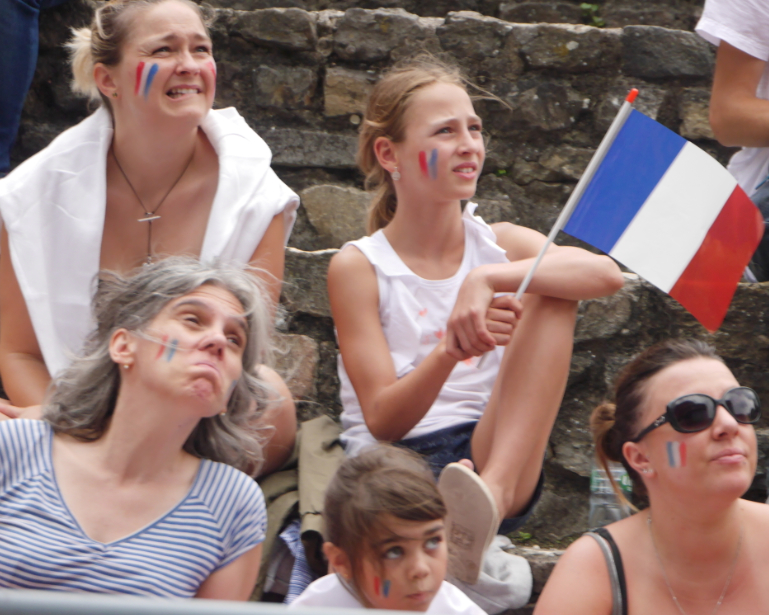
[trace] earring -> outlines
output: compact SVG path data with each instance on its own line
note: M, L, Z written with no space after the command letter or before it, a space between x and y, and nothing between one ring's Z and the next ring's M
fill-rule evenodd
M112 93L112 97L116 98L118 97L118 93L116 91Z
M396 165L393 171L392 170L391 176L394 181L398 181L401 179L401 175Z
M126 370L130 369L130 365L128 364L123 364L123 368Z
M227 412L226 408L225 410L222 411L218 414L221 416L226 416Z

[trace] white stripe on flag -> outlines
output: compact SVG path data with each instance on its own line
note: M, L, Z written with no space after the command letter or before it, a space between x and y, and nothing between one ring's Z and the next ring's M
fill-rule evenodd
M737 184L736 180L714 159L705 152L687 142L615 245L610 255L664 291L669 292L690 262L702 243L708 231Z

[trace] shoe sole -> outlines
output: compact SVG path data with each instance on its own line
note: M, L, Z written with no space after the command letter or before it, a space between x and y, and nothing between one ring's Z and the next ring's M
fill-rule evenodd
M498 514L493 496L483 480L473 471L460 463L451 463L442 470L438 483L438 487L447 509L447 536L449 552L449 573L462 581L472 584L476 583L479 577L484 554L496 533L499 525Z

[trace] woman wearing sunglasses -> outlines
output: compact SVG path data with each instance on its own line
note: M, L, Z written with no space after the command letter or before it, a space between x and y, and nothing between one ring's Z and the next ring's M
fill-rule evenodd
M604 403L594 411L591 422L597 455L604 468L610 460L621 462L630 474L638 495L648 496L648 507L628 518L583 536L569 547L559 561L538 602L535 614L677 614L756 613L769 611L769 585L764 581L769 567L769 506L740 499L750 485L756 468L757 446L753 424L760 419L760 403L755 392L739 383L710 345L697 341L666 341L650 348L625 367L618 377L614 403Z

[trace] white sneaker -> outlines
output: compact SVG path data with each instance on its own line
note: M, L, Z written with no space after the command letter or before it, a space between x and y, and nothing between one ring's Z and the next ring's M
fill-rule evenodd
M449 575L446 580L461 589L469 598L490 615L494 615L507 610L521 608L529 602L533 585L533 578L529 562L523 557L509 553L505 549L511 546L511 541L505 536L499 535L494 538L485 555L480 576L476 584L468 584Z
M450 463L442 470L438 483L438 487L447 509L446 533L448 542L449 558L449 574L460 580L471 584L476 583L480 575L484 554L495 535L499 526L498 512L495 501L488 487L474 471L459 463Z

